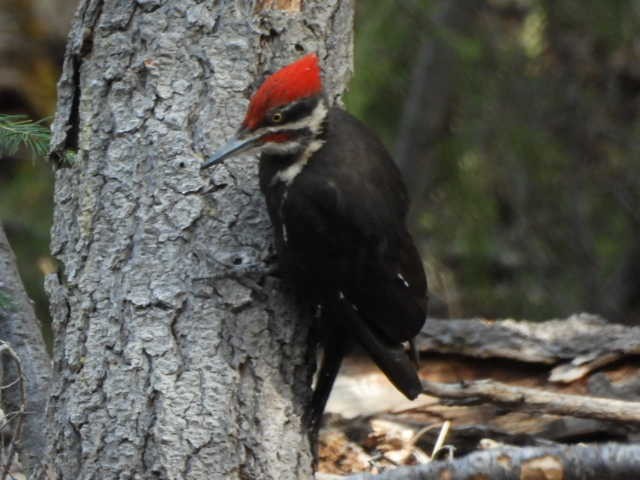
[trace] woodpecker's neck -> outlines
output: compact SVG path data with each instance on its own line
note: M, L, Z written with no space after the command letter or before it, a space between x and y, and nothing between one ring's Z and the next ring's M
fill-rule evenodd
M293 104L290 109L299 109L305 114L294 121L282 126L282 133L288 135L287 142L271 143L264 147L260 163L269 164L272 175L269 181L271 185L281 182L288 186L306 166L313 156L324 144L328 111L328 107L325 98L320 96L313 99L311 104L307 98L303 104Z

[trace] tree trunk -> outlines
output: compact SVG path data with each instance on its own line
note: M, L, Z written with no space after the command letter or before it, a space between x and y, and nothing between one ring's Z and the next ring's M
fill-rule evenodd
M55 331L55 376L50 405L48 471L55 479L287 479L310 478L312 457L302 420L312 369L307 325L269 272L271 229L257 184L257 161L247 156L231 161L203 175L199 170L203 157L226 140L241 120L250 94L265 74L311 50L319 52L329 95L337 100L351 72L353 1L236 1L86 0L81 3L70 34L53 131L52 156L57 162L52 250L62 265L61 272L47 280ZM75 157L64 156L67 149L78 149Z

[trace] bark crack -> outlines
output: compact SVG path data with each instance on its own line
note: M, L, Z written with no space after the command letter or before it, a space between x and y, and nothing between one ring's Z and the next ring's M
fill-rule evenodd
M175 345L177 360L176 382L179 381L186 367L185 362L185 357L183 353L182 342L183 335L179 332L178 323L182 315L187 310L187 301L185 298L180 305L174 310L169 328Z
M81 72L83 60L90 56L93 49L93 39L95 28L102 14L103 0L87 0L80 8L79 19L70 35L80 35L79 46L71 43L64 69L72 71L63 76L60 88L67 88L66 96L70 96L70 103L68 117L64 120L66 124L57 126L65 131L62 143L58 145L52 144L51 157L59 168L66 166L65 159L67 150L77 151L79 142L79 130L80 116L79 112L81 92ZM65 77L71 76L69 83L64 82Z

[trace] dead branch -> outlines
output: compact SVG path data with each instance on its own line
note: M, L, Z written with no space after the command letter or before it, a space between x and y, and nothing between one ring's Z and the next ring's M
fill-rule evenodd
M0 355L3 366L4 364L4 357L8 357L15 367L17 374L17 378L6 385L1 385L0 389L4 390L16 386L19 393L19 405L18 410L7 413L0 421L0 434L4 437L5 433L13 423L13 428L10 434L10 440L5 454L5 444L2 441L2 454L0 460L0 480L5 480L9 474L22 436L27 399L26 396L25 380L22 369L22 365L18 356L12 348L4 342L0 341Z
M343 477L333 476L329 477L317 476L318 480L325 478L348 480L436 480L449 479L464 480L498 478L502 480L536 480L551 479L574 480L628 480L637 477L640 470L640 445L605 444L598 445L559 447L533 447L525 448L503 447L476 452L455 461L442 461L394 469L377 475L369 474L360 474Z
M460 404L469 404L469 402L485 402L520 409L534 410L543 413L603 420L627 424L631 423L640 425L640 402L631 402L607 398L565 394L529 388L512 386L489 380L484 380L447 384L427 381L423 381L423 393Z

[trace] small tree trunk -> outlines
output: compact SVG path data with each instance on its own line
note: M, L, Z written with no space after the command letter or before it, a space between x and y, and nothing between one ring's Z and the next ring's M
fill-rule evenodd
M55 378L49 413L49 473L58 479L297 479L311 476L311 452L301 419L308 395L311 370L307 322L301 320L289 297L279 292L277 282L267 275L272 232L257 185L257 161L249 156L233 160L203 175L199 170L202 158L229 137L242 118L250 94L267 70L272 70L312 50L322 59L329 94L336 99L352 71L352 0L221 2L142 0L84 0L80 6L70 35L53 134L53 157L57 161L52 251L63 265L60 274L47 280L55 328ZM74 159L63 156L66 149L78 149Z
M395 158L404 176L410 196L414 201L414 207L433 181L438 159L434 152L439 140L445 137L450 120L456 93L455 76L458 60L456 51L442 38L443 32L449 35L466 35L472 29L484 3L484 0L450 0L439 3L432 20L436 32L424 37L416 52L416 58L413 64L410 84L399 124L395 153ZM416 216L415 207L411 213L411 224Z
M1 225L0 226L0 340L7 342L20 358L22 373L25 377L26 411L21 439L13 439L20 447L20 461L28 472L36 470L45 451L45 409L51 373L51 365L42 336L39 322L36 317L32 303L27 295L16 267L15 258ZM0 392L2 406L7 414L17 412L21 405L21 394L17 379L17 372L12 364L3 372L6 376L1 384L3 388ZM5 389L10 384L11 388Z

